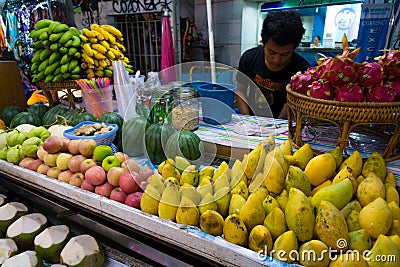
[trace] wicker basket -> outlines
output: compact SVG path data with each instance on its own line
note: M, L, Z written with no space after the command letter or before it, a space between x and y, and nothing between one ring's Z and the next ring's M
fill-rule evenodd
M68 80L68 81L58 82L52 82L48 83L40 82L38 84L40 89L42 89L44 94L48 100L51 108L55 105L55 101L59 99L58 94L60 91L63 95L59 98L67 97L66 98L70 105L72 109L76 108L73 95L74 92L82 89L80 87L75 80Z
M388 141L386 149L383 153L383 157L388 161L400 158L400 154L394 154L394 150L399 141L400 133L400 102L387 102L383 103L361 102L344 102L316 99L291 90L290 85L286 87L287 93L288 116L289 128L289 139L297 146L303 145L302 138L302 134L303 122L307 119L314 119L314 123L318 123L322 122L337 126L339 133L339 138L337 143L345 152L349 141L349 133L356 127L366 130L380 136L385 136L381 131L377 131L370 127L372 125L393 126L394 130L393 135L387 137Z

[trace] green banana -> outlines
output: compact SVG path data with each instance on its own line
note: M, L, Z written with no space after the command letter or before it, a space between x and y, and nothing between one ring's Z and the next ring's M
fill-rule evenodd
M48 34L52 34L56 26L58 26L60 23L61 25L61 23L57 21L53 21L49 26L48 30Z
M72 46L76 48L80 47L81 43L81 42L80 38L74 35L75 36L72 36L73 43L72 41Z
M63 74L60 73L60 74L54 76L54 79L53 77L52 82L59 82L63 81Z
M62 32L60 33L52 33L49 38L50 41L55 42L56 42L62 37L63 33Z
M30 36L34 39L38 39L41 34L45 32L47 32L48 28L49 27L44 27L46 28L43 28L39 30L34 30L30 32Z
M47 75L45 79L45 83L48 83L52 81L54 77L53 75Z
M73 35L72 32L68 31L66 31L62 36L59 41L60 44L64 44L68 42L67 41L71 39Z
M50 51L48 49L44 49L40 54L40 60L43 61L48 58L50 57Z
M49 64L53 64L54 62L58 61L61 56L61 54L57 52L54 52L50 55L49 60Z
M41 19L43 20L39 20L35 25L34 28L35 30L39 30L45 28L45 27L49 27L53 21L51 20L45 19Z
M69 30L69 26L65 24L61 23L60 24L56 26L53 30L53 33L56 33L65 32Z
M66 63L62 65L60 69L61 71L61 73L67 73L68 69L68 67L69 63Z
M68 54L64 54L64 55L61 59L60 63L63 65L68 62L70 61L70 56Z
M72 46L73 40L71 39L67 41L64 45L64 47L69 48Z
M70 71L74 70L75 67L78 66L78 62L79 64L78 60L74 59L72 59L69 64L68 69Z
M64 54L68 53L69 49L65 47L60 47L59 50L60 53Z
M42 33L41 33L39 37L39 38L41 41L48 40L48 36L49 37L47 32L46 31Z

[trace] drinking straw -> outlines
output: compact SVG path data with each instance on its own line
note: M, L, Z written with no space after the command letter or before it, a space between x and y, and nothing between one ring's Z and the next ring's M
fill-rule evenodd
M76 80L78 84L84 91L85 92L83 92L90 104L93 109L93 112L96 117L100 116L106 108L103 104L105 104L105 96L102 89L109 89L110 81L110 79L106 78L100 78L94 79L96 78L92 78L88 79L80 79Z

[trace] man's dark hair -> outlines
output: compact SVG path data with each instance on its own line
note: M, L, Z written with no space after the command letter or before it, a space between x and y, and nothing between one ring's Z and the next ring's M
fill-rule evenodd
M302 37L305 32L302 22L300 14L298 12L290 11L276 11L272 12L269 12L264 20L262 29L261 34L263 44L267 43L271 39L277 44L281 46L289 45L290 44L294 44L294 47L297 47L301 41Z

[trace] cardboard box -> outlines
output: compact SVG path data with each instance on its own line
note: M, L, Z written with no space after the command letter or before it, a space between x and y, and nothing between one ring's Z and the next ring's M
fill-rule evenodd
M27 106L27 100L24 92L22 80L20 70L16 61L0 61L0 110L7 106L13 105L14 106L19 106L25 110Z

